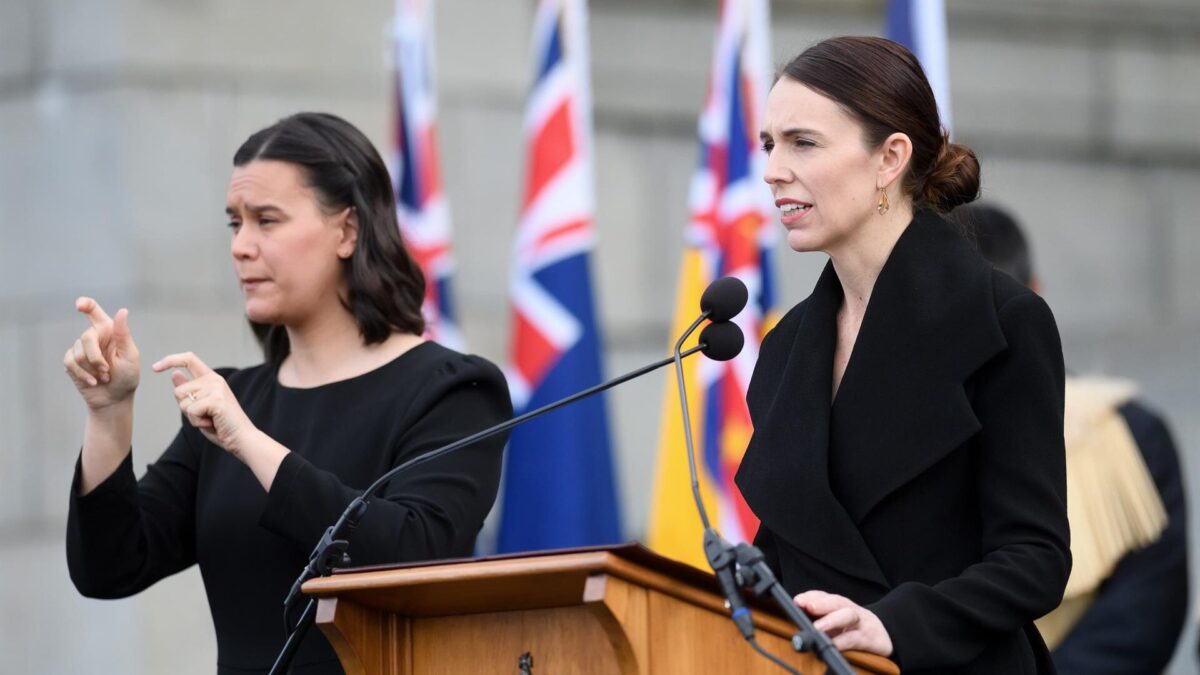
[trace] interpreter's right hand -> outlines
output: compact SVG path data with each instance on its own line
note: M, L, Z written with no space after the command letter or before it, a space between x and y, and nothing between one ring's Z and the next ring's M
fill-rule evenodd
M139 353L130 333L127 308L119 310L114 318L110 318L93 298L81 297L76 300L76 310L87 316L91 324L65 353L63 361L65 368L90 410L97 411L119 403L130 401L139 383Z

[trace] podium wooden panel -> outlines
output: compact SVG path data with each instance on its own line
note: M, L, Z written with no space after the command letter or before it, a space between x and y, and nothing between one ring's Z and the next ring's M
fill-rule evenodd
M731 623L712 575L654 554L639 546L623 546L384 568L349 570L305 583L304 591L319 598L316 622L337 651L348 675L519 674L522 656L530 656L534 675L610 673L641 675L668 673L778 673L783 671L752 650ZM759 644L803 673L824 673L824 666L812 655L795 653L789 644L794 628L761 604L754 609ZM899 674L894 662L872 655L848 651L847 658L860 673Z

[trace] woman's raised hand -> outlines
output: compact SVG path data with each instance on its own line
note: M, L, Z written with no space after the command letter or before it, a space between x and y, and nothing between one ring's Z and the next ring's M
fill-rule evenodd
M200 431L210 441L244 461L242 454L248 443L258 431L245 413L223 377L212 369L193 353L188 352L168 355L151 366L155 372L163 372L172 368L178 369L171 375L176 402L190 423Z
M85 401L90 410L101 410L115 404L130 401L139 383L139 353L129 330L127 309L120 309L114 318L110 317L93 298L81 297L76 300L76 310L88 317L91 324L65 353L63 360L64 367Z

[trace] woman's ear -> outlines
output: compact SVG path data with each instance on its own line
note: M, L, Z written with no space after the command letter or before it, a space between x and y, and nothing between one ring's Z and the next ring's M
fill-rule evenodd
M359 225L356 208L352 206L345 209L341 217L341 240L336 251L340 259L347 259L351 257L355 249L358 235Z
M903 175L910 162L912 154L912 143L907 134L896 132L887 137L880 146L880 160L877 180L879 188L885 188L891 185L895 180Z

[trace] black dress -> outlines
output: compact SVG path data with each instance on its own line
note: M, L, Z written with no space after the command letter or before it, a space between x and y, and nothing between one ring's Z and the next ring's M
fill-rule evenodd
M1053 316L1042 299L1004 274L992 270L967 241L932 211L920 211L895 245L877 280L836 398L831 401L832 363L842 288L831 265L827 266L811 296L788 313L764 341L747 396L755 431L737 475L737 485L762 524L756 538L791 594L813 589L844 595L876 612L890 635L903 673L1053 673L1047 648L1031 622L1058 606L1070 571L1063 429L1064 372L1061 348Z
M87 495L79 496L79 467L72 485L67 533L67 557L71 578L81 593L92 598L124 598L196 563L200 566L217 635L218 673L266 672L283 643L282 601L323 532L360 490L397 463L512 417L511 405L503 374L489 362L426 341L374 371L350 379L304 390L278 385L277 368L262 366L223 373L248 416L258 428L291 450L281 464L268 494L248 468L185 422L177 437L140 480L135 479L130 456L111 476ZM353 565L469 556L499 487L504 433L418 467L388 483L350 537ZM333 650L317 629L310 631L293 664L296 673L342 673Z

